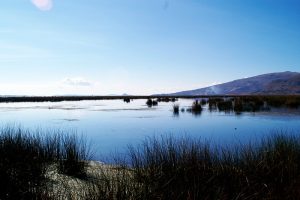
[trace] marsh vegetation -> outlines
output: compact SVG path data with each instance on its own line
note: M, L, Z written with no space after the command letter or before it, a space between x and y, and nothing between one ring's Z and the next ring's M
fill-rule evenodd
M179 108L180 110L179 104L174 104L173 107L173 113L175 116L179 115Z
M97 164L93 166L89 161L91 157L83 139L75 135L58 132L45 133L39 132L31 133L22 129L9 127L1 130L0 145L0 168L1 184L0 195L1 199L55 199L59 198L76 199L206 199L296 199L299 195L300 167L300 138L294 134L280 132L247 144L238 144L230 146L223 146L215 145L207 141L188 138L154 137L146 139L138 146L131 146L127 152L127 156L123 157L116 156L114 165ZM58 175L49 176L49 170L53 173ZM52 178L60 175L66 178ZM71 181L76 182L70 188Z
M205 97L201 99L201 106L208 104L209 111L234 112L238 113L245 112L250 112L269 111L273 108L278 109L276 108L293 109L298 109L300 106L300 96L238 96L234 97L209 97L207 101Z
M42 132L38 131L34 133L28 131L21 128L11 127L6 127L0 130L0 199L43 199L47 197L47 187L49 181L46 175L48 170L52 167L55 167L59 173L74 177L85 177L86 166L85 161L90 158L88 148L83 142L84 140L79 138L76 134L61 133L60 131L52 131Z

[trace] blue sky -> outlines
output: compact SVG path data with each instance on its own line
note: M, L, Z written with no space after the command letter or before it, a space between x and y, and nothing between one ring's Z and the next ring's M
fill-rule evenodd
M214 84L265 73L283 71L300 71L300 1L296 0L112 0L1 0L0 5L0 68L1 72L0 87L0 95L48 95L71 94L92 94L96 95L115 94L148 94L178 91L188 89L193 89Z

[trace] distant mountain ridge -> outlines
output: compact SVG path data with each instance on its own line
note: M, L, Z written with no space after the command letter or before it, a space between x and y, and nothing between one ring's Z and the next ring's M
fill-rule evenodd
M300 94L300 73L296 72L292 72L286 71L288 72L282 72L265 74L247 78L240 79L225 83L211 86L203 88L192 90L183 91L169 94L168 95L188 96L191 95L238 95L261 94L280 94L284 95L291 94Z

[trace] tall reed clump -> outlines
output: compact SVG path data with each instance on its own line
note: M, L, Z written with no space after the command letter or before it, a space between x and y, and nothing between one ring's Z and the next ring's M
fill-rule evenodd
M262 110L264 110L264 102L262 98L260 97L253 96L249 97L236 97L234 100L234 108L233 106L234 111L239 113L240 112L254 112Z
M126 97L122 100L126 103L130 103L131 99L128 97Z
M66 134L61 137L60 144L61 145L60 150L60 157L59 162L58 169L60 173L79 178L84 178L86 177L86 173L87 161L91 159L89 151L89 147L87 146L86 141L81 137L80 139L77 135L73 134Z
M208 143L187 139L164 138L160 139L154 138L146 140L140 147L130 149L132 168L133 181L140 186L133 199L298 199L300 193L299 189L300 179L300 141L299 137L283 135L277 135L263 139L259 144L240 145L233 148L227 148L223 147L215 148Z
M221 111L229 112L233 110L233 103L231 99L227 100L221 101L217 103L218 110Z
M202 111L202 107L200 102L197 100L195 100L190 108L187 109L188 112L190 112L195 115L200 115Z
M179 105L178 104L174 104L173 107L173 113L175 116L179 115Z
M189 194L193 200L194 191L202 188L197 186L200 184L201 180L197 180L197 176L195 176L198 170L197 170L198 153L203 154L203 159L209 164L211 161L209 150L209 148L205 145L200 148L195 148L194 142L186 140L181 141L176 141L171 138L163 138L160 140L153 138L145 141L138 149L131 148L130 152L133 170L134 180L140 184L141 186L139 193L138 199L188 199ZM200 173L206 174L206 168L202 168L203 171Z
M39 195L44 185L46 180L44 175L46 170L46 165L48 161L46 157L45 153L41 145L41 141L39 137L32 136L27 132L20 129L5 128L1 130L0 139L0 199L32 199L39 198Z
M211 97L213 98L209 98L207 102L208 102L210 112L211 111L212 113L212 111L216 111L217 107L217 105L219 102L223 102L224 100L224 98L223 98Z
M270 95L268 96L264 96L260 97L263 98L265 102L266 101L269 106L274 107L283 107L292 108L296 108L300 107L300 96L298 95Z
M153 100L149 98L146 102L146 104L148 107L157 106L158 105L158 101L154 100Z
M12 127L7 127L0 130L0 199L47 199L50 195L48 190L49 182L49 177L47 177L47 172L51 166L60 168L59 173L70 176L82 177L85 173L85 167L83 163L87 157L88 152L86 147L78 139L75 135L69 134L65 135L60 132L50 131L43 133L41 131L33 132L20 128Z
M299 96L297 97L291 97L287 99L285 103L286 107L291 108L299 108L300 106L300 98Z
M201 105L203 105L203 106L207 104L207 100L205 99L201 99Z

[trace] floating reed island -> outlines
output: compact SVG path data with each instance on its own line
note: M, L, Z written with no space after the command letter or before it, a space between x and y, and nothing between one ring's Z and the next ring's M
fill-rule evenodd
M234 112L239 113L246 112L250 112L269 111L273 108L298 109L300 106L300 96L251 96L217 97L212 96L204 97L199 98L193 98L195 99L191 106L185 110L196 115L201 113L203 106L208 105L209 111ZM148 98L145 104L149 107L156 106L161 102L169 102L170 99L164 100L160 98L154 99L156 98ZM177 115L177 106L179 110L179 105L177 104L174 106L173 104L173 113ZM174 102L179 99L175 98L170 101Z
M233 112L239 113L244 112L250 112L269 111L272 109L284 108L285 109L298 109L300 106L300 96L239 96L237 97L212 97L201 99L201 105L203 106L208 104L209 111Z
M190 138L156 137L145 139L140 145L128 147L127 156L114 156L115 162L111 164L105 164L93 161L89 147L84 139L73 133L65 133L58 131L41 131L33 132L13 127L5 127L0 132L0 199L118 199L122 200L147 199L269 199L298 199L299 195L300 171L300 135L283 132L272 134L268 137L258 139L255 143L241 144L228 147L214 145L206 141L192 139Z

